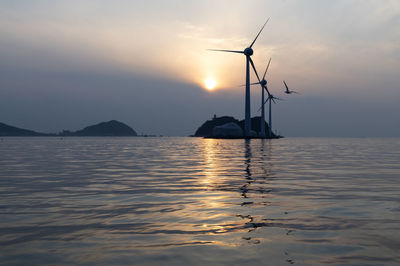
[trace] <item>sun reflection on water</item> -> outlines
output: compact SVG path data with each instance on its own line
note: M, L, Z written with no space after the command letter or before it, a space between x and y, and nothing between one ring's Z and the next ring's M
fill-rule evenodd
M240 262L260 265L267 260L276 265L295 262L302 264L347 263L352 260L346 258L367 256L374 262L384 261L397 262L398 208L398 158L391 158L400 148L390 141L373 142L379 149L383 147L391 153L371 152L371 143L342 142L330 144L328 140L225 140L190 138L129 138L125 139L95 138L55 140L50 137L31 140L17 139L2 141L0 168L2 218L0 222L0 242L6 263L21 257L18 264L29 264L26 258L38 257L38 264L48 258L48 254L56 254L56 259L67 258L58 264L134 264L157 264L154 258L166 258L170 264L193 262L229 264ZM371 164L379 176L373 174L364 167ZM383 254L375 257L367 254ZM360 259L360 264L367 261Z

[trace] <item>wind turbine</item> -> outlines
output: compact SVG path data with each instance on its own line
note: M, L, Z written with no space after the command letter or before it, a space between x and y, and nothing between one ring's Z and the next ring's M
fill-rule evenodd
M285 93L288 94L293 94L291 93L300 94L298 92L289 90L289 89L285 81L283 79L283 82L286 88Z
M210 49L208 50L215 51L227 52L236 53L241 53L245 55L246 57L246 81L245 102L245 137L250 137L251 124L250 105L250 81L249 64L252 64L251 65L255 72L256 72L254 64L251 58L251 56L254 52L252 48L257 39L269 20L269 18L268 18L249 47L246 48L242 51L228 50L214 49Z
M269 92L266 86L265 87L267 91L268 95L268 96L267 100L263 103L263 107L269 100L269 136L271 139L272 135L272 105L272 101L275 105L276 103L275 99L276 100L283 100L274 96L270 93Z
M265 131L265 108L264 101L265 97L264 90L266 90L269 96L270 94L267 88L267 82L265 78L271 61L271 59L270 57L268 64L264 73L263 78L261 81L254 83L250 84L252 85L259 84L261 85L262 94L261 105L261 127L260 125L261 131L261 136L264 137L266 136ZM258 74L257 77L258 79Z
M272 95L269 91L267 86L267 82L265 79L265 77L269 67L271 59L270 59L264 74L263 79L261 81L256 71L255 72L256 75L259 82L257 83L251 83L254 84L260 84L262 88L262 103L260 108L258 111L262 110L262 116L263 118L264 109L265 104L269 101L269 136L271 139L272 135L272 102L275 103L277 102L274 100L283 100ZM264 102L264 88L268 95L268 96L266 100ZM262 136L265 136L265 126L264 121L262 118L261 124L262 122L262 127L264 127L264 135Z

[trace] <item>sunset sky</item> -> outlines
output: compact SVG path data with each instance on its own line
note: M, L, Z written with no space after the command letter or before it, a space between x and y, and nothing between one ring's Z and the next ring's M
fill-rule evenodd
M184 136L191 134L206 120L214 116L229 115L244 119L244 97L245 59L243 55L207 51L208 48L242 50L248 46L269 16L270 20L255 44L253 59L259 73L263 73L269 58L273 57L268 76L271 93L286 100L273 105L273 128L285 136L382 137L400 136L400 0L350 0L222 1L154 1L88 1L77 0L63 1L0 1L0 122L43 132L58 132L64 129L76 130L88 125L113 119L126 123L140 133ZM261 87L252 87L252 116L259 115ZM283 79L301 95L286 96L283 92Z

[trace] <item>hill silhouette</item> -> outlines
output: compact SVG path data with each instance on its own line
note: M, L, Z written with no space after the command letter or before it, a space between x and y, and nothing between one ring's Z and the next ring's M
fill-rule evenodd
M137 133L130 127L125 124L115 120L113 120L106 122L102 122L98 124L86 127L84 129L76 131L74 134L76 136L137 136Z
M0 136L45 136L48 134L41 133L26 129L24 129L8 125L0 122Z
M110 120L112 121L105 122L101 122L101 123L89 126L75 132L63 131L64 135L77 136L137 136L137 134L135 130L123 123L115 120Z
M65 130L57 134L49 134L36 132L31 130L23 129L12 126L2 123L0 123L0 136L138 136L135 130L123 123L115 120L112 120L107 122L101 122L101 123L89 126L75 132Z

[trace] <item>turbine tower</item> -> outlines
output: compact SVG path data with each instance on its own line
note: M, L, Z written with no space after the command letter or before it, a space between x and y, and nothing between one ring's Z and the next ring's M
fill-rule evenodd
M228 50L213 49L209 49L209 50L214 51L229 52L234 53L241 53L245 55L246 57L246 81L245 102L245 137L250 137L251 124L250 105L250 73L249 68L250 68L249 64L252 64L251 65L255 72L256 72L254 64L251 58L251 56L254 52L252 48L257 39L268 22L270 18L268 18L255 38L249 47L248 47L242 51Z

